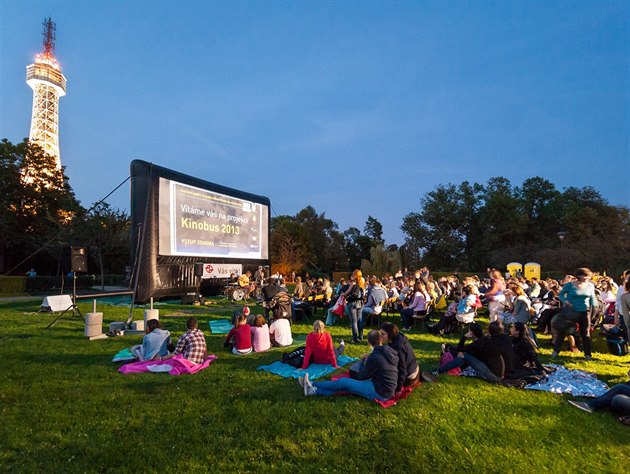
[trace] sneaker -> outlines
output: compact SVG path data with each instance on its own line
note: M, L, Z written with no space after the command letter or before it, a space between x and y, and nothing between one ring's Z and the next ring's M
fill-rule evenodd
M303 388L304 386L304 378L303 376L299 376L298 378L298 382L301 387Z
M338 355L342 355L344 353L345 349L345 344L344 340L341 340L339 346L338 351Z
M421 377L425 382L434 383L438 381L438 374L433 374L432 372L422 371L421 373Z
M550 357L553 358L557 358L558 356L558 352L554 351L552 352Z
M445 353L447 349L446 348L446 343L442 343L441 346L441 353L443 354Z
M301 384L304 390L304 394L305 396L309 396L311 388L313 388L308 378L308 373L305 373L303 377L299 377L303 380Z
M568 400L568 403L580 409L589 413L593 413L593 409L585 402L578 401L572 400Z
M305 388L305 395L307 396L311 396L316 395L317 391L317 388L311 385L312 386L306 387Z
M590 355L585 355L585 359L586 361L590 361L592 360L592 356Z
M435 377L439 377L439 374L440 376L439 370L435 369L435 370L430 371L430 375Z

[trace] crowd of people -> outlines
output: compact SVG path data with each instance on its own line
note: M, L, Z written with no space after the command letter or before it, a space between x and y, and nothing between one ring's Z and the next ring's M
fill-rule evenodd
M306 395L330 395L340 392L348 392L371 399L388 400L406 387L417 385L421 379L435 381L441 374L468 367L479 377L493 383L544 373L545 369L539 359L536 333L551 334L552 358L557 357L565 346L572 351L582 351L586 360L592 359L592 332L598 328L603 332L617 330L626 342L630 323L630 269L622 274L619 284L608 276L595 274L583 267L559 280L531 278L527 279L520 275L502 275L499 270L489 269L486 277L451 275L434 279L426 267L416 271L365 277L356 269L347 281L343 278L333 287L329 279L295 276L295 287L291 293L280 276L267 279L260 292L264 314L252 314L247 305L233 315L233 326L223 343L235 356L267 351L272 347L288 347L293 344L292 325L299 319L298 314L309 317L320 307L326 322L316 319L303 347L292 353L300 357L296 366L305 369L312 363L337 365L337 359L345 350L344 340L335 348L327 327L346 319L351 343L363 344L364 327L378 323L380 328L369 331L367 338L371 351L351 373L352 377L326 382L312 382L305 376L300 382ZM169 332L161 329L157 320L149 321L143 344L133 349L140 360L165 359L180 354L193 362L200 363L207 354L204 336L195 318L189 318L185 335L173 346ZM441 367L423 372L418 365L411 343L404 333L411 330L418 319L422 327L438 337L461 330L462 336L457 345L442 344ZM629 414L629 385L622 385L611 390L610 396L588 402L573 402L575 406L588 412L609 405ZM400 313L400 326L390 322L380 324L380 315L386 310ZM489 322L485 332L477 319L477 312L486 306Z

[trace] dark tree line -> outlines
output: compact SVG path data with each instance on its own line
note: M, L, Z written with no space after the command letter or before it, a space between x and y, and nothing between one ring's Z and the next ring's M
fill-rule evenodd
M401 226L406 235L406 241L401 250L410 266L422 264L437 270L479 271L487 267L503 268L511 261L527 262L536 261L549 270L570 271L580 266L586 266L602 271L617 272L628 266L630 259L630 212L627 207L610 205L594 188L586 187L582 189L571 187L559 192L554 184L541 177L528 178L521 186L514 186L504 177L491 178L486 184L464 182L458 185L450 184L437 186L433 191L426 193L420 202L420 210L406 215ZM564 238L561 243L559 235L562 231Z
M496 177L484 184L468 183L439 185L421 198L419 210L405 215L401 228L407 237L402 247L385 244L381 222L369 215L362 230L354 227L341 231L335 222L309 205L293 216L284 215L271 218L271 259L275 270L287 275L293 271L326 274L360 268L369 273L393 272L401 268L419 268L425 265L435 270L480 271L488 267L504 268L509 261L538 262L547 270L568 271L580 266L588 266L596 270L615 272L628 267L630 260L630 210L626 207L611 205L592 187L558 190L553 183L540 177L527 178L520 186L513 186L506 178ZM122 274L129 263L130 251L129 239L130 219L125 213L101 203L85 210L76 199L63 170L55 167L54 160L39 147L25 140L15 146L4 138L0 146L0 273L23 274L33 266L40 274L56 275L68 271L68 248L72 245L87 246L91 273ZM561 248L558 232L566 233Z
M76 198L63 169L56 169L54 158L45 153L41 147L26 140L15 145L4 138L0 144L0 273L24 274L29 268L35 268L38 274L58 275L69 270L69 246L74 245L87 247L90 273L113 274L123 274L130 257L129 236L130 219L124 212L112 209L105 203L88 210L82 207Z

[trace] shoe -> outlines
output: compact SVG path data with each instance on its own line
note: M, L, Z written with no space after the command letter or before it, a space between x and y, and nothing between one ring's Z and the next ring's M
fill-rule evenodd
M303 376L299 376L298 378L298 382L301 387L303 388L304 386L304 378Z
M435 376L432 372L422 371L421 373L421 377L425 382L434 383L438 381L438 376L436 373Z
M313 388L311 383L308 378L308 373L305 373L303 377L299 377L303 380L301 384L304 390L304 394L305 396L309 396L310 389Z
M430 370L430 375L435 377L439 377L440 374L438 369L436 369L431 371Z
M310 386L305 388L305 396L311 396L316 395L317 391L317 388L313 386Z
M445 353L447 349L446 348L446 343L442 343L441 346L441 353L443 354Z
M345 349L345 344L344 340L341 340L339 346L338 350L338 354L341 355L344 353Z
M590 361L592 360L592 356L590 355L585 355L585 359L586 361Z
M552 352L550 357L553 358L557 358L558 356L558 352L554 351Z
M589 413L593 413L594 410L585 402L578 401L572 400L568 400L568 403L580 409Z

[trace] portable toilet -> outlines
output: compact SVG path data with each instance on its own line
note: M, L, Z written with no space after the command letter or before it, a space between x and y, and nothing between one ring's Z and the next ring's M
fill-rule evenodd
M541 265L537 263L533 262L529 262L525 264L524 271L524 277L529 280L534 277L540 280L541 272Z
M512 277L516 277L518 273L522 274L523 268L521 263L517 262L512 262L507 264L507 270L510 274Z

